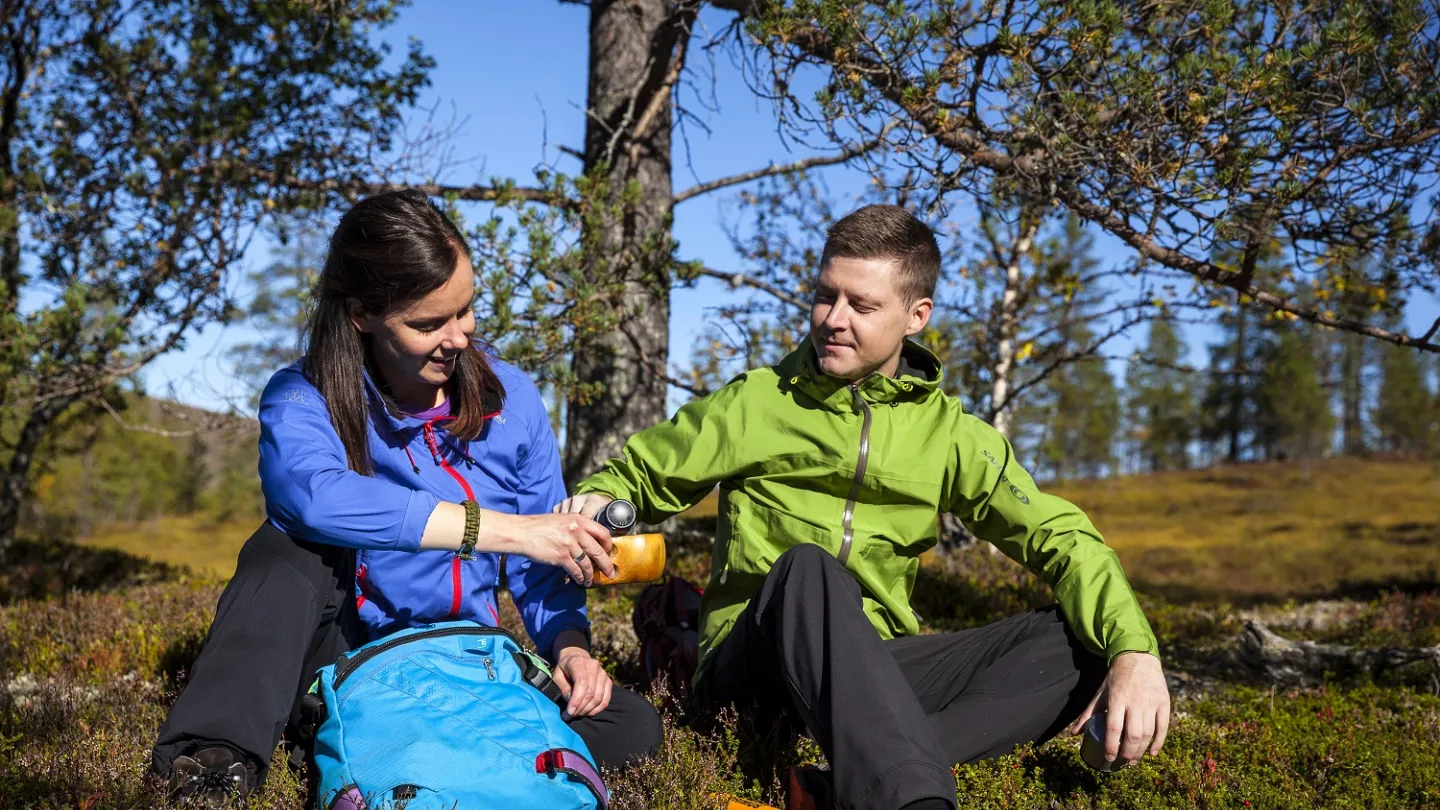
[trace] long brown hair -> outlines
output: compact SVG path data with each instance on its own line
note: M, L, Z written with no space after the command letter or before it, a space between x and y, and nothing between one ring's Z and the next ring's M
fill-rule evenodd
M373 472L368 443L366 421L370 416L362 371L370 364L369 337L359 332L348 317L347 300L356 299L367 313L378 313L413 302L446 284L453 274L466 242L458 227L421 192L407 190L381 193L359 201L344 214L331 237L325 265L315 286L303 344L305 373L326 400L331 420L345 449L349 468L367 476ZM447 431L464 441L476 438L484 428L485 417L498 409L506 393L484 353L473 344L460 356L450 382L450 420L445 423Z

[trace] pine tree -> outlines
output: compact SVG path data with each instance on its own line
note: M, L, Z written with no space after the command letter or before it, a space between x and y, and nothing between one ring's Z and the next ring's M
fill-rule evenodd
M317 222L298 216L283 223L277 232L283 244L280 258L265 267L250 274L249 281L255 285L255 293L246 311L249 323L261 333L260 341L238 345L231 350L236 375L250 385L255 403L271 374L300 358L299 347L306 321L308 300L325 258L325 245L323 235Z
M1201 402L1200 438L1208 446L1210 458L1223 458L1230 463L1240 462L1254 433L1255 392L1254 387L1255 316L1247 307L1239 306L1221 315L1219 322L1222 340L1210 345L1209 375Z
M1034 466L1060 479L1075 477L1100 477L1116 466L1115 444L1120 428L1120 398L1115 382L1102 358L1090 357L1068 363L1059 368L1047 379L1044 394L1021 412L1020 421L1024 424L1041 424L1040 436L1036 441ZM1090 339L1089 330L1082 325L1074 330L1073 343L1084 346Z
M1420 357L1400 347L1382 347L1380 353L1380 383L1377 403L1372 413L1372 420L1382 449L1410 454L1426 454L1430 452L1435 431L1436 415L1435 395L1430 389Z
M1189 467L1189 444L1195 434L1196 407L1192 381L1189 374L1179 368L1185 353L1185 342L1168 320L1159 319L1152 322L1143 358L1132 360L1126 376L1127 406L1135 448L1141 462L1150 472Z
M1334 430L1334 419L1318 369L1319 363L1317 341L1314 332L1288 324L1273 327L1272 336L1262 355L1262 371L1257 387L1256 442L1267 459L1279 460L1316 458L1324 454Z
M202 498L211 478L207 461L210 452L202 436L197 433L191 436L188 442L185 454L181 460L176 480L175 509L182 514L191 514L200 508Z

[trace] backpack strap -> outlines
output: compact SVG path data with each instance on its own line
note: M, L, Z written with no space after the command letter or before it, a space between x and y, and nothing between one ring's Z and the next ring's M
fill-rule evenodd
M566 705L566 699L558 686L554 681L550 671L544 660L524 649L512 653L525 681L538 690L554 703L562 708Z
M535 765L536 773L551 775L557 772L565 774L582 782L594 795L597 800L600 810L605 810L608 806L608 793L598 772L584 755L569 749L553 749L541 753L537 756Z

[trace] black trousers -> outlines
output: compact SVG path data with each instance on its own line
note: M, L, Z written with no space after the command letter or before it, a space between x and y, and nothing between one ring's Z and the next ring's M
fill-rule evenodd
M832 768L836 807L848 810L893 809L921 799L940 798L954 805L956 788L950 765L1006 755L1019 743L1048 740L1075 719L1098 689L1106 673L1105 660L1084 650L1054 607L1016 616L984 627L956 633L882 640L863 612L860 586L836 559L817 545L800 545L782 554L698 681L695 699L703 709L732 705L762 714L794 712L824 751Z
M264 779L271 756L283 733L299 719L300 701L319 670L364 641L354 602L354 554L350 549L296 540L267 522L242 547L235 574L221 596L209 634L186 687L171 710L152 753L152 770L167 775L175 758L205 744L225 743L249 755L258 766L258 779ZM602 767L616 767L659 750L663 731L658 715L649 703L631 691L615 687L608 708L594 717L570 720L569 724L584 740Z

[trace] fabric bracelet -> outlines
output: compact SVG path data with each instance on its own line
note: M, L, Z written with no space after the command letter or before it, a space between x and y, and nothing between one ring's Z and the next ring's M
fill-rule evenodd
M466 500L461 503L465 510L465 520L464 531L461 544L456 555L463 560L472 559L474 550L478 537L480 522L480 510L477 502L473 500Z

